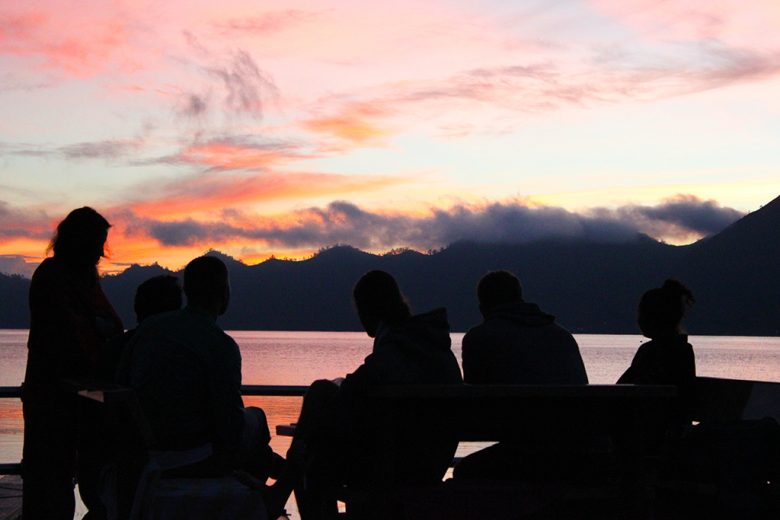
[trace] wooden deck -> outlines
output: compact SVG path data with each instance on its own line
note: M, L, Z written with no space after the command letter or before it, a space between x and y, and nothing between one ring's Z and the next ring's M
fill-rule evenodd
M16 520L21 519L22 497L22 483L21 478L17 475L0 476L0 520Z

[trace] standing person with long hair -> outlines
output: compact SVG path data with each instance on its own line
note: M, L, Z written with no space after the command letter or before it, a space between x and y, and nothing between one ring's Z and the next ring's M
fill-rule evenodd
M107 339L123 331L122 323L100 287L97 265L103 254L109 226L108 221L92 208L84 207L71 211L58 226L49 248L53 255L42 262L32 277L29 300L31 316L26 372L22 395L24 419L23 478L23 519L73 519L75 504L73 492L74 478L83 468L77 457L80 430L84 431L84 425L80 424L76 397L64 388L63 380L95 377L99 368L101 355ZM89 507L91 497L86 497L80 486L82 496Z

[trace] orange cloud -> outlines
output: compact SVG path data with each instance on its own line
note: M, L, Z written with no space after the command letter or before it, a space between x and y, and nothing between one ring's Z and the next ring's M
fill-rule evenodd
M203 212L228 209L245 204L266 202L281 199L290 199L323 196L342 196L354 193L374 190L404 182L404 178L345 175L322 173L269 173L244 175L210 171L187 179L179 180L155 190L162 195L154 199L132 203L127 207L137 215L159 218L188 216L194 212Z
M384 125L380 127L375 121L388 115L387 111L364 103L354 103L344 107L337 115L317 117L304 122L305 128L312 131L331 135L355 145L363 145L375 143L391 133Z
M272 143L267 145L253 145L239 144L223 141L216 141L208 143L194 145L187 148L179 154L178 159L184 162L223 169L257 169L303 157L290 153L293 147L288 145Z

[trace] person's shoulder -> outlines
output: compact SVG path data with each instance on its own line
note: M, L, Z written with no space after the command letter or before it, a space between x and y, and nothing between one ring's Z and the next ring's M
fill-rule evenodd
M572 332L560 324L556 321L550 323L547 327L555 333L559 338L564 339L576 344L576 340Z
M463 338L463 344L478 345L484 342L490 335L491 326L488 322L484 322L470 328L465 334Z
M60 277L61 263L52 257L46 257L34 271L31 279L33 282L54 279Z

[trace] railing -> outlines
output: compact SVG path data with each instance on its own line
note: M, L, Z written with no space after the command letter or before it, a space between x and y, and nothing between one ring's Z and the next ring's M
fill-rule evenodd
M301 396L306 392L309 386L277 385L243 385L241 389L244 396L288 397ZM0 463L0 475L17 475L21 473L21 462L17 463L9 463ZM7 398L21 398L21 387L0 386L0 399Z

